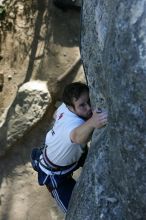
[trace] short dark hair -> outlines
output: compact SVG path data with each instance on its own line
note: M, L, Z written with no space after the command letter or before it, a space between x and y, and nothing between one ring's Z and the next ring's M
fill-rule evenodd
M75 83L68 84L65 88L63 93L62 100L65 104L69 106L73 106L74 107L73 103L73 99L74 97L77 101L78 99L81 95L82 94L85 92L89 92L89 89L87 85L83 83L79 82L73 82Z

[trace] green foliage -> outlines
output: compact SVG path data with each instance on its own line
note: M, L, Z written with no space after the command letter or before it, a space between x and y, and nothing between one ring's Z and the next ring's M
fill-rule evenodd
M5 19L6 11L4 6L0 5L0 20L4 20Z

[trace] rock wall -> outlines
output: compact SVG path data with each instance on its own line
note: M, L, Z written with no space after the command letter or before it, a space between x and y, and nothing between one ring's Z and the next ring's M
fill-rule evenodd
M7 112L3 116L2 121L0 124L0 141L1 145L0 150L0 156L4 155L8 148L10 148L15 142L19 140L37 124L42 118L52 103L51 95L50 94L47 87L47 82L39 81L31 81L22 85L19 89L15 100L12 105Z
M127 1L123 0L101 0L91 0L93 1L83 0L82 22L81 43L81 53L86 74L90 90L91 99L93 107L98 106L108 109L109 115L109 122L107 126L99 131L95 131L92 140L91 148L80 178L74 190L66 220L96 220L100 219L105 220L146 220L146 162L145 158L146 152L146 82L146 20L146 0L131 0Z

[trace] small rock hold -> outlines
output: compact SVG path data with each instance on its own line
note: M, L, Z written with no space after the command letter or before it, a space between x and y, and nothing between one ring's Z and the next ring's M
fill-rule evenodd
M101 213L100 218L101 219L105 218L104 217L103 213Z
M19 7L19 10L24 10L24 6L22 5L17 6Z
M107 198L107 201L113 203L117 202L117 199L115 198Z
M11 80L12 79L12 75L8 75L8 80Z
M13 12L9 12L11 13L9 14L10 18L16 18L16 16Z

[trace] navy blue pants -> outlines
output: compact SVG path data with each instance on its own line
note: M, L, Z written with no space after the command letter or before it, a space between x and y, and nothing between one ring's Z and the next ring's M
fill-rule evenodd
M40 185L46 185L47 188L57 203L64 213L66 213L68 208L68 206L71 196L72 192L76 182L72 177L73 171L77 170L78 168L83 166L87 153L87 152L84 154L83 154L79 161L77 165L70 173L62 175L60 170L60 175L55 175L53 172L52 175L48 175L45 173L39 168L38 169L38 181Z
M41 170L38 174L38 177L43 179L39 179L40 183L43 180L44 183L54 199L55 199L58 205L62 210L65 214L67 211L69 202L72 192L73 189L75 185L76 181L73 179L71 174L69 175L48 175L48 177L45 173L41 173L43 172ZM43 175L45 177L43 178L42 175ZM45 183L44 181L45 179Z

